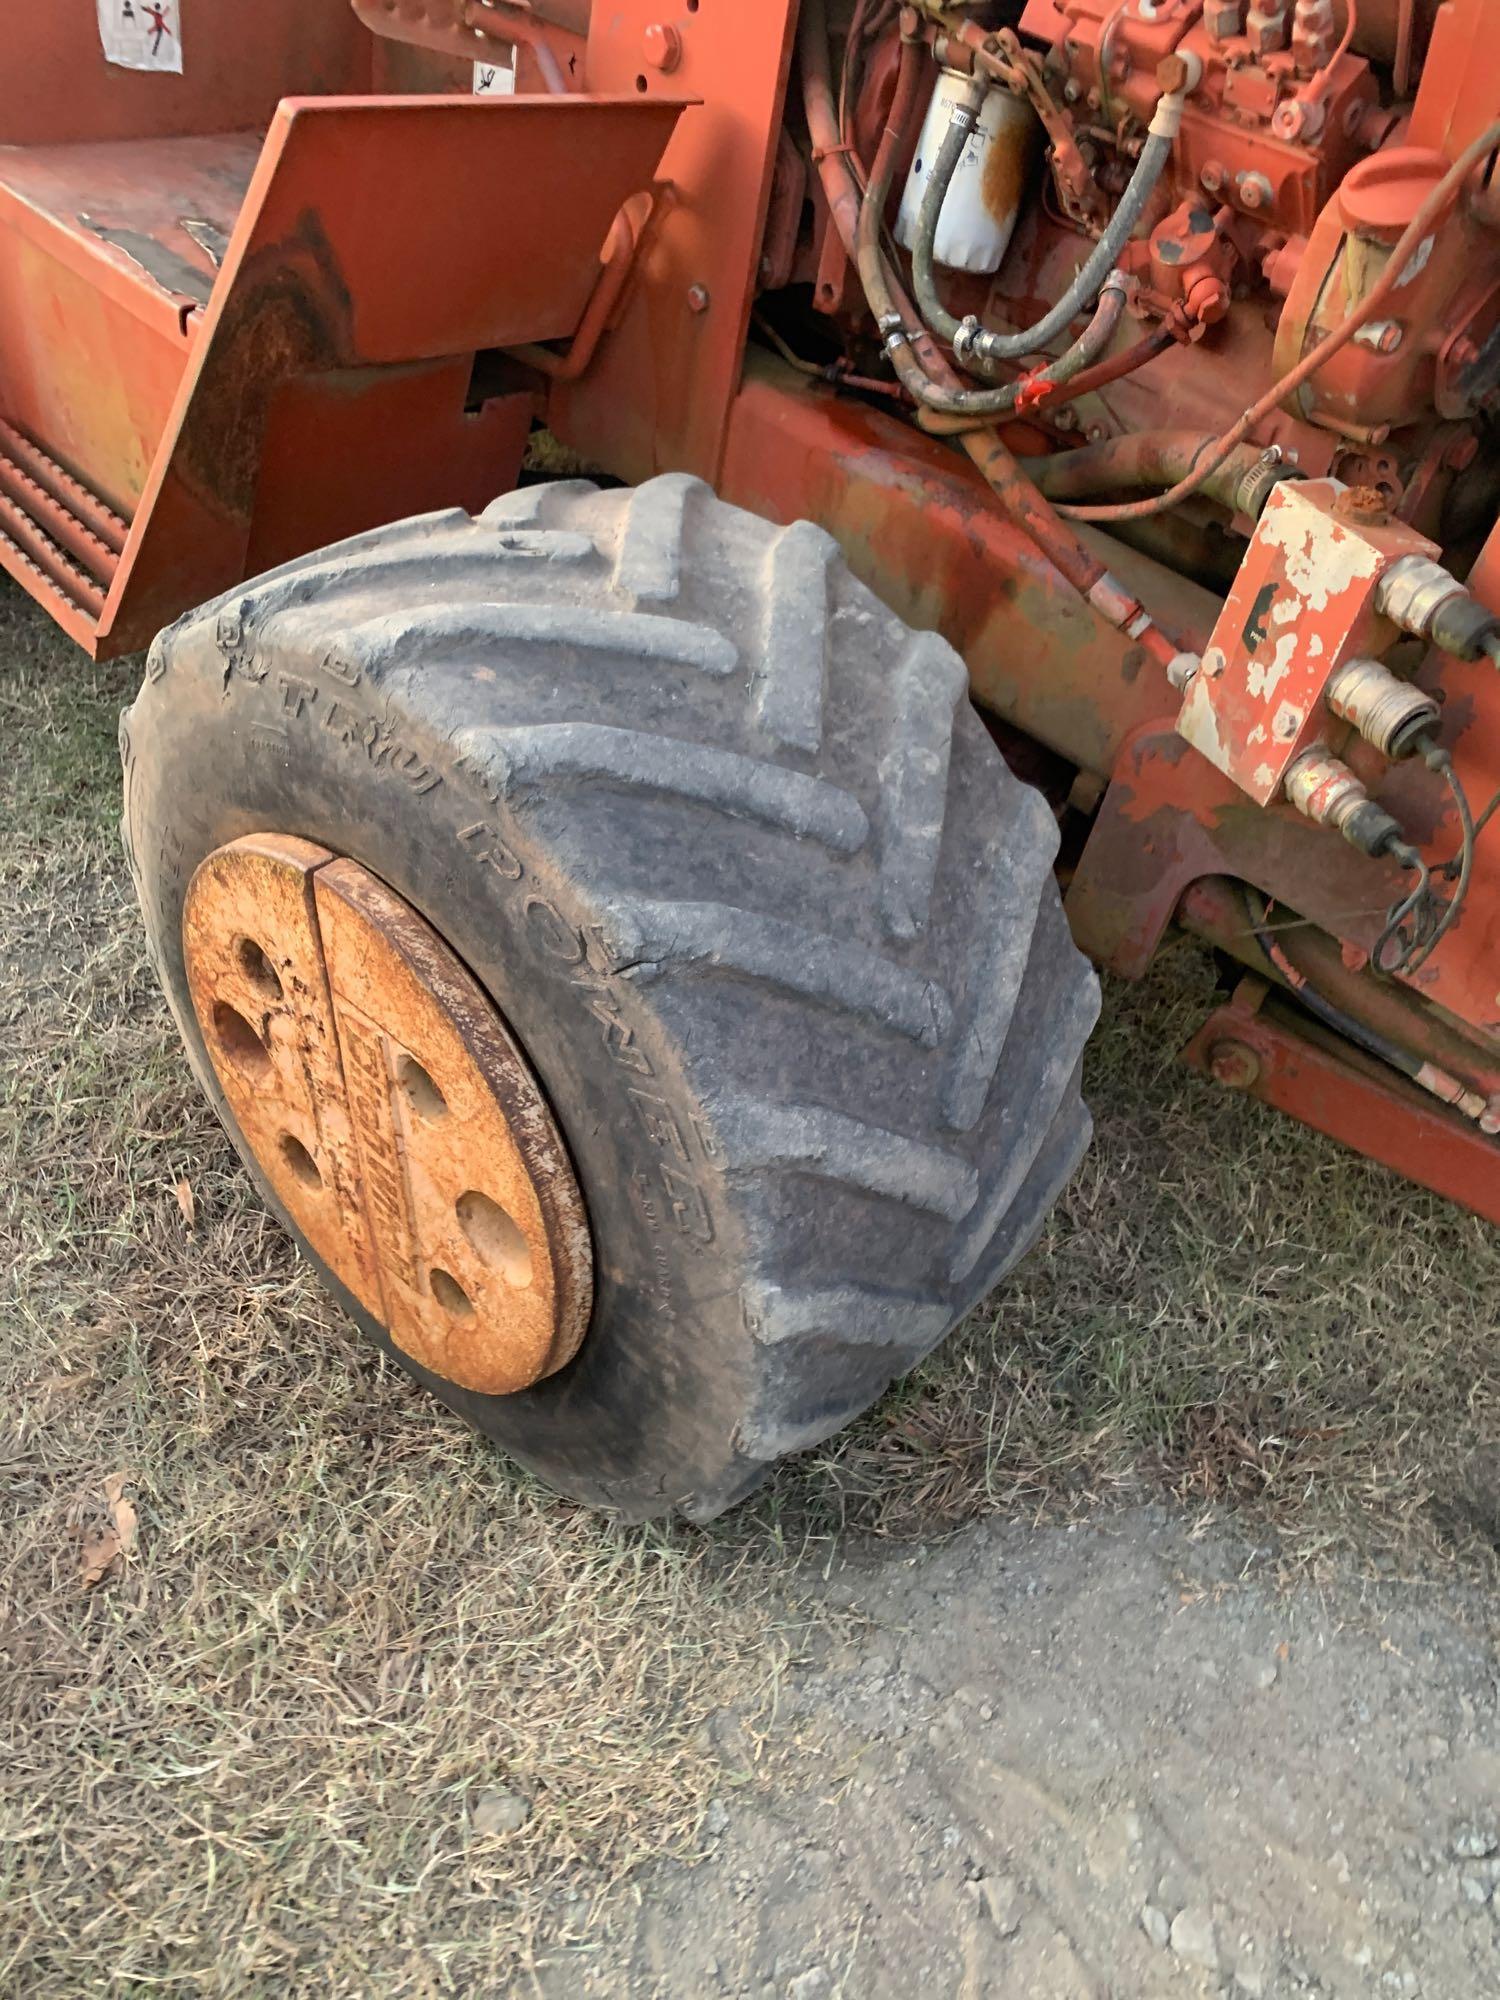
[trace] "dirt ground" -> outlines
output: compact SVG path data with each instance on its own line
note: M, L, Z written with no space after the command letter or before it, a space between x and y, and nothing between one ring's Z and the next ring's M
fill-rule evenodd
M780 1471L763 1496L709 1530L625 1529L547 1496L362 1347L264 1216L193 1089L144 961L117 834L115 720L136 668L90 669L9 586L0 589L0 886L0 1236L0 1994L255 1995L883 1995L1407 1994L1461 2000L1497 1993L1495 1555L1500 1542L1500 1238L1475 1220L1180 1070L1172 1059L1214 984L1207 960L1178 947L1144 990L1112 989L1088 1070L1099 1143L1039 1245L1004 1293L852 1432Z
M918 1993L995 2000L1147 2000L1147 1996L1490 1996L1500 1990L1500 1743L1494 1597L1459 1585L1344 1572L1288 1590L1270 1550L1220 1525L1206 1532L1152 1507L1065 1529L990 1523L941 1549L842 1561L825 1588L853 1628L786 1686L773 1724L759 1736L728 1710L708 1726L723 1772L705 1824L701 1864L647 1876L601 1947L553 1961L540 1983L545 1994L895 1999Z

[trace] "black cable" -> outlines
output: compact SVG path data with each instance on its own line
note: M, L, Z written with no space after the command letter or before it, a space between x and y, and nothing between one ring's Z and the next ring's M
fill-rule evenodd
M1392 843L1388 851L1403 867L1418 875L1416 887L1389 908L1385 924L1372 951L1371 962L1373 969L1383 976L1392 976L1407 969L1411 953L1425 940L1431 920L1430 913L1425 926L1419 913L1430 912L1432 901L1430 871L1418 851L1402 843ZM1389 963L1385 954L1393 939L1401 944L1401 957ZM1409 919L1416 920L1410 936L1402 928Z
M1434 931L1401 968L1409 976L1425 963L1456 921L1466 900L1472 874L1477 831L1466 793L1446 749L1429 740L1421 751L1428 767L1442 776L1455 802L1461 825L1461 845L1459 855L1444 867L1444 874L1451 879L1456 866L1457 882Z

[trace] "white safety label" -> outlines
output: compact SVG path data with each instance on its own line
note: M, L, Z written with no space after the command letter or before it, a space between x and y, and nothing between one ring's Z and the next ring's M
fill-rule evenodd
M474 63L473 86L473 95L514 94L516 83L513 54L510 65L494 62L478 62Z
M97 0L99 31L105 57L111 63L134 70L181 73L183 67L180 22L181 0Z

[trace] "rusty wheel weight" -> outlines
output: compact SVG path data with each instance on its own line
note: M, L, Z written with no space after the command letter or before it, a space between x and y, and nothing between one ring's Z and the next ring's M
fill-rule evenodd
M592 1259L584 1207L566 1150L531 1070L498 1011L440 938L408 905L356 863L306 841L265 833L239 839L209 855L193 877L184 913L184 948L193 1003L220 1085L264 1175L315 1251L413 1362L448 1382L486 1394L513 1394L563 1367L582 1344L592 1300Z

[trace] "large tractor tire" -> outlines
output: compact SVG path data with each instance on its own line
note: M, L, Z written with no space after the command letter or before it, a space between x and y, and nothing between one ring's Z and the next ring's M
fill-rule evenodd
M774 1460L827 1439L929 1351L1026 1251L1088 1142L1079 1057L1097 1013L1097 982L1070 940L1051 872L1058 836L1045 800L1010 774L969 701L962 660L936 635L912 632L849 574L831 538L808 523L778 530L675 474L626 493L568 481L381 529L280 569L185 617L159 638L122 731L128 843L152 951L196 1071L264 1195L362 1327L440 1397L559 1490L637 1518L674 1510L703 1521L749 1492Z

